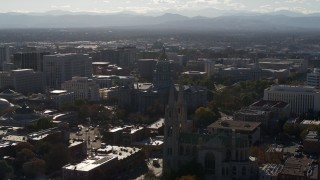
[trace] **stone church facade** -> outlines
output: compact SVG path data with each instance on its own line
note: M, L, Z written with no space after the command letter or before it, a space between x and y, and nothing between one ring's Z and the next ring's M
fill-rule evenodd
M248 140L240 135L233 133L232 135L220 134L201 134L194 131L192 127L192 121L187 121L187 105L186 105L183 91L179 91L177 101L175 97L173 84L170 89L168 105L165 110L165 123L163 161L163 171L174 171L179 169L183 165L194 160L201 164L205 171L205 179L244 180L249 179L257 179L257 173L258 169L255 161L249 159L248 150Z

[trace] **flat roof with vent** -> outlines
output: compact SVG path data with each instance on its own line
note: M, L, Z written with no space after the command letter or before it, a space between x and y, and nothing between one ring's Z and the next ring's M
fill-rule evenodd
M104 164L112 161L117 160L117 158L116 156L108 155L99 155L101 156L97 156L90 158L89 158L83 161L82 162L75 165L73 165L69 164L63 167L63 169L73 170L82 171L90 171Z
M261 123L257 122L240 121L228 120L219 120L215 122L208 126L209 129L228 129L232 130L232 129L236 130L245 131L253 131L261 125Z

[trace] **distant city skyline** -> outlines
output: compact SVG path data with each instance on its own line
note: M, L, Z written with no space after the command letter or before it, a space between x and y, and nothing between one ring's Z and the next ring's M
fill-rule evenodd
M140 13L158 13L171 11L176 12L181 12L187 15L195 15L189 12L191 10L199 10L207 8L213 8L221 10L249 11L258 12L269 12L285 10L306 13L311 13L320 12L320 0L267 0L269 1L261 0L127 0L123 1L113 0L45 0L47 1L39 0L14 0L6 1L2 0L0 8L0 12L43 12L55 10L60 10L77 12L84 11L90 12L107 13L130 11Z

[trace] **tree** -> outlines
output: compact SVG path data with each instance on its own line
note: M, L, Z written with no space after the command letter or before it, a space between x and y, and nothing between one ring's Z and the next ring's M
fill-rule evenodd
M46 162L43 160L36 158L33 159L23 164L23 172L29 177L35 177L41 175L43 175L45 172Z
M32 150L25 148L23 149L17 153L16 160L17 162L22 164L27 161L35 157L36 155Z
M50 151L52 145L50 143L41 141L36 145L36 149L35 151L39 156L43 156L44 155Z
M26 149L33 150L34 149L33 145L29 144L31 143L25 142L22 142L18 143L15 147L16 153L20 152L22 149Z
M201 107L196 110L194 115L195 125L197 127L205 127L216 121L216 120L220 117L209 109L210 108L205 107Z
M51 119L47 117L42 117L38 119L33 125L34 130L36 130L36 131L45 129L52 128L54 126L52 122L52 119Z
M302 131L299 125L297 124L284 123L286 124L283 127L283 131L290 136L295 136L296 138L300 137L301 131Z
M61 143L57 143L59 144L54 144L49 152L49 153L46 154L44 158L47 164L48 169L51 170L57 170L61 169L61 167L68 163L70 155L69 157L69 153L68 148L65 144Z
M13 172L13 168L9 165L7 163L5 160L0 160L0 179L4 179L8 178L9 175Z

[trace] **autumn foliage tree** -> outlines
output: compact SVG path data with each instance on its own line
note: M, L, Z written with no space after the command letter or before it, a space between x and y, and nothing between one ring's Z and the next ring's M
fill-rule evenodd
M44 160L36 158L33 159L29 161L24 163L22 167L25 174L26 175L33 178L44 174L46 170L46 162Z

